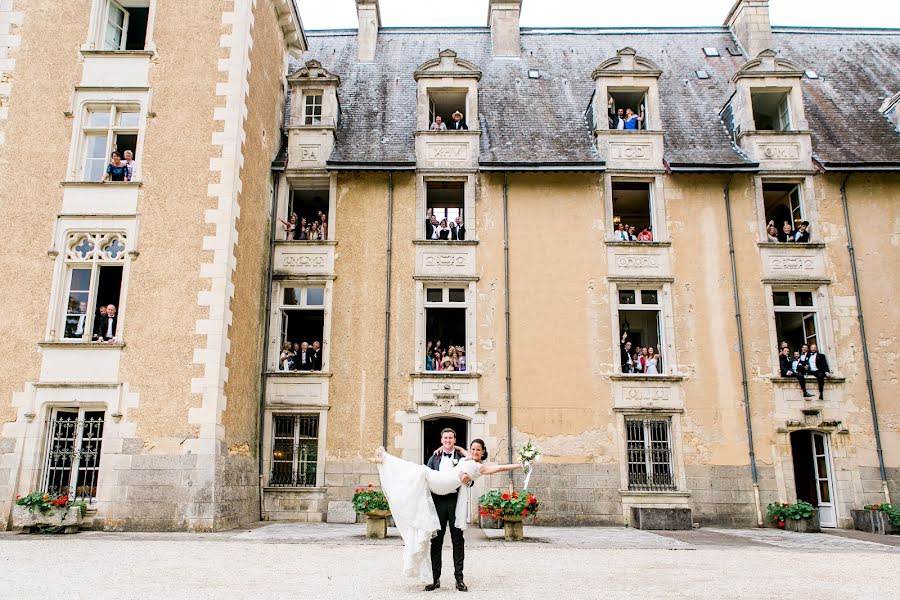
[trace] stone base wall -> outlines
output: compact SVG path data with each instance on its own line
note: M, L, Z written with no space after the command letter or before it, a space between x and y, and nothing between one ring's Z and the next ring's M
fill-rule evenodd
M263 508L264 520L311 522L324 522L327 514L327 502L325 498L325 490L321 488L269 488L264 489L263 494L264 504Z
M691 493L687 504L692 510L692 518L694 522L704 526L735 527L754 527L757 523L757 517L753 490L751 470L749 466L727 466L685 465L686 487ZM778 499L773 469L760 468L758 472L759 478L761 502L764 508L767 503Z
M213 528L218 531L242 526L260 520L258 461L255 457L223 455L216 460L215 493L215 520Z

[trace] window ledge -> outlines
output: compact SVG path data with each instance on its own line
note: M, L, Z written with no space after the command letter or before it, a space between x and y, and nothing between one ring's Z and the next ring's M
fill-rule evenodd
M450 274L446 275L416 275L412 278L417 281L432 282L476 282L480 280L480 276L468 275L457 275Z
M609 376L612 381L655 381L678 382L683 381L686 377L679 375L666 375L662 374L658 375L636 374L614 374Z
M84 56L98 56L121 57L143 57L152 58L155 53L151 50L112 50L82 49L80 53Z
M324 487L289 486L270 486L268 485L263 487L263 492L293 492L291 493L303 492L313 494L322 494L326 493L328 488Z
M482 377L481 373L475 372L453 372L431 371L424 371L422 372L414 372L410 373L410 377L414 379L477 379Z
M690 497L692 493L688 491L670 490L658 491L642 490L621 490L620 488L619 492L623 497L628 496L650 496L683 497Z
M457 130L445 130L417 129L414 135L423 135L427 134L432 135L466 135L479 134L480 136L481 130L479 129Z
M622 136L624 137L636 135L640 136L643 135L663 135L663 130L631 129L621 129L597 128L595 130L597 135L606 134L614 136Z
M420 240L412 240L412 243L418 245L453 246L473 246L478 245L478 240Z
M291 245L295 244L300 245L332 245L330 246L337 245L337 240L276 240L276 244L286 244Z
M117 182L107 182L103 183L91 181L64 181L59 184L63 187L87 187L110 186L133 187L141 187L143 182L141 181Z
M607 240L605 245L616 247L671 247L671 241L631 241Z
M770 242L758 242L757 245L761 248L771 248L775 249L790 248L813 248L822 249L826 247L826 243L816 242L799 243L795 242Z
M273 376L296 377L302 378L315 377L332 377L333 373L329 371L266 371L267 376Z
M763 379L768 379L774 383L779 384L784 384L788 385L790 384L797 385L797 379L794 377L768 376ZM844 377L826 376L825 383L846 383L846 378ZM815 382L816 378L810 375L806 375L804 380L808 381Z
M744 131L738 134L739 139L744 136L761 135L797 136L804 135L810 135L810 130L757 130L753 129Z
M90 341L44 341L38 343L39 347L44 348L65 348L88 349L122 349L127 345L123 342L113 343L109 343Z
M764 278L761 280L762 284L788 286L815 286L830 285L833 280L826 278L812 278L801 276L789 276L777 278Z

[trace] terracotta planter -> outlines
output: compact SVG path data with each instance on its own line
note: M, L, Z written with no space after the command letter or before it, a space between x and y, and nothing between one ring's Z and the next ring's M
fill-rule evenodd
M503 517L504 539L507 541L521 541L524 537L524 529L522 521L523 521L525 517Z
M381 539L386 538L387 530L387 518L391 514L389 510L377 510L366 513L366 538Z
M65 508L53 507L49 510L44 512L36 509L32 511L26 506L14 505L12 515L13 527L22 528L26 531L31 532L48 528L61 528L61 533L76 533L82 523L82 515L80 506L72 506Z
M881 511L863 510L851 510L854 525L854 529L871 533L882 534L900 534L900 528L891 524L887 514Z

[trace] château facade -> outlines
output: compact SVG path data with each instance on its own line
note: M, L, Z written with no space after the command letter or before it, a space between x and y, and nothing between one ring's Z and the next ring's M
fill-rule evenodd
M900 31L771 27L767 0L737 0L721 26L661 29L520 28L521 0L489 0L486 28L382 28L377 0L357 0L359 29L304 32L294 0L199 1L188 8L153 1L77 0L52 9L61 18L41 19L50 3L10 1L0 8L0 221L18 251L1 265L7 333L0 341L7 367L0 377L0 527L6 527L14 496L43 488L88 500L96 528L210 531L262 520L339 521L355 488L378 480L368 458L380 444L406 459L423 462L444 427L454 427L461 443L481 437L498 461L529 439L544 450L530 487L544 502L540 523L622 525L633 507L686 507L701 525L752 526L763 522L767 502L807 500L818 506L825 527L849 527L851 509L900 497L900 405L896 397L897 276L900 175ZM112 150L133 154L130 180L99 183ZM814 358L802 391L792 352L814 345L827 364ZM479 481L470 494L508 483L496 475Z

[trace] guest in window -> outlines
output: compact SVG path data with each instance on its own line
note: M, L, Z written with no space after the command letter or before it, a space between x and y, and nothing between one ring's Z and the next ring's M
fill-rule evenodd
M653 236L648 226L645 225L638 236L638 241L649 242L653 242Z
M801 357L801 351L793 351L793 357L790 363L790 367L786 374L782 371L783 376L795 377L798 381L804 398L812 397L812 395L807 392L805 377L807 370L807 364L804 358Z
M111 160L107 167L105 172L100 182L103 183L110 181L117 182L121 182L130 181L128 166L121 160L121 156L118 152L114 151L111 154Z
M464 241L466 232L465 227L463 220L461 216L457 216L455 220L456 226L456 235L455 240Z
M635 352L632 357L631 373L641 373L642 371L640 366L641 362L641 356L639 352Z
M825 378L830 375L830 368L826 356L818 352L816 344L811 344L809 348L809 353L807 357L807 362L808 374L814 376L818 382L819 399L823 400L824 384Z
M783 347L780 352L779 357L779 366L782 377L790 377L793 373L790 354L789 348ZM797 352L799 358L799 351L798 353Z
M322 231L319 227L319 222L314 220L310 226L309 235L309 239L314 241L318 241L322 240Z
M429 208L426 212L425 227L425 239L437 239L434 237L434 233L438 226L438 222L436 217L433 213L433 210Z
M629 241L629 237L625 227L625 223L619 222L617 228L614 234L614 239L617 241Z
M431 130L447 130L447 126L442 120L442 116L436 115L433 122L430 127Z
M116 337L117 319L116 307L113 303L106 306L106 315L101 314L95 325L94 339L99 342L114 342Z
M135 162L133 156L133 152L130 150L124 150L124 162L128 168L128 180L131 181L134 179L134 168Z
M323 363L323 353L321 347L320 342L316 340L317 341L313 341L311 348L312 353L313 369L311 370L317 371L321 371Z
M798 243L808 243L810 239L810 234L808 230L809 226L809 221L802 221L796 230L792 234L792 241Z
M636 234L636 230L634 226L630 226L629 225L628 230L629 241L637 241L638 239Z
M328 228L327 215L320 211L319 215L321 236L323 241L328 239Z
M449 355L444 356L442 360L442 365L441 370L450 372L455 371L454 365L452 359Z
M292 354L290 362L290 371L295 371L299 369L295 361L297 356L300 352L300 342L294 342L292 346Z
M313 354L309 347L308 343L304 341L300 345L300 350L294 358L294 370L305 371L313 371Z
M285 241L291 241L296 239L297 229L297 218L298 218L296 213L292 213L288 221L278 218L279 221L284 225L285 235Z
M433 370L442 371L442 360L441 351L436 349L433 355Z
M622 373L634 373L634 365L632 361L632 345L630 341L627 341L628 334L626 330L622 335L620 342L621 360Z
M779 242L793 242L793 230L791 226L790 222L784 220L781 232L779 232L778 237Z
M775 228L774 220L770 220L767 226L767 241L771 243L779 242L778 232L776 226Z
M458 349L458 370L462 372L466 371L467 367L466 355L465 352L464 347L460 346Z
M608 97L609 128L614 129L621 130L625 129L625 114L623 108L614 109L614 102L612 97Z
M279 369L283 371L290 371L291 363L293 356L291 349L291 343L286 340L283 344L281 352L279 358Z
M463 114L457 110L452 115L453 122L449 126L449 130L468 130L468 126L463 119Z
M430 371L435 370L434 367L433 357L430 351L426 350L425 363L425 367L426 371Z
M658 355L655 352L653 347L649 347L647 351L648 357L646 361L645 370L645 374L660 374L660 367L661 367Z
M643 105L641 105L639 115L634 113L634 112L630 107L625 110L625 117L624 130L635 130L643 128L644 114Z
M309 226L305 217L302 217L298 226L294 233L294 240L301 240L305 241L310 239L309 236Z
M450 232L449 235L449 239L452 240L457 240L457 236L456 225L455 221L451 219L448 223Z
M645 373L649 357L648 347L640 347L640 361L639 365L640 369L638 372Z
M450 240L450 230L448 226L447 219L443 219L440 223L440 229L438 233L438 239L443 240Z

